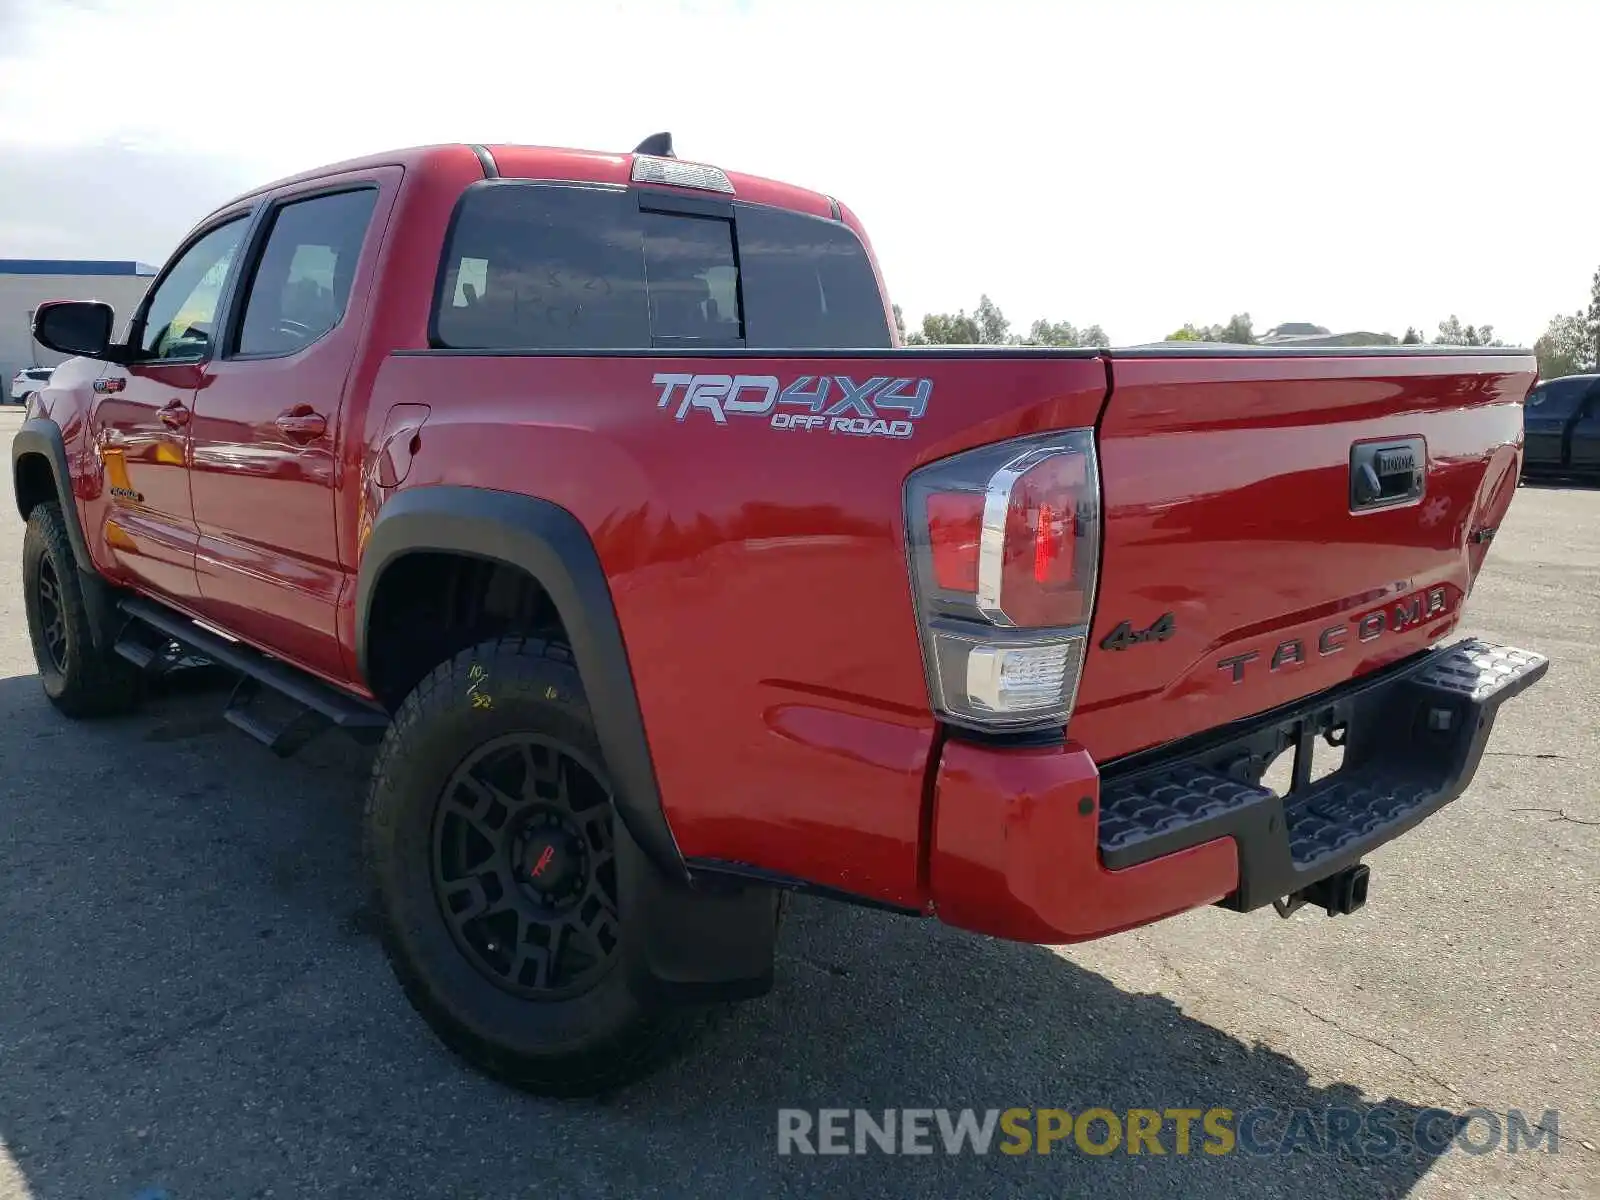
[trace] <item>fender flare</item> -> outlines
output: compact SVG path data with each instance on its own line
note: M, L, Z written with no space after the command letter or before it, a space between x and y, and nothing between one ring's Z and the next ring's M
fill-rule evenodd
M525 571L546 590L565 628L592 712L598 738L615 785L617 810L633 838L653 863L672 879L687 883L690 875L665 817L626 650L606 576L588 532L571 512L549 501L492 489L442 485L405 489L384 504L372 526L361 557L355 592L355 657L361 677L369 678L368 627L377 586L389 566L409 552L455 553L506 564Z
M62 431L55 421L44 417L34 417L23 422L12 439L12 453L14 496L19 514L25 521L28 515L23 506L20 485L21 460L30 455L37 454L46 459L51 468L56 492L77 566L83 572L93 574L95 570L88 548L71 485L71 473Z
M62 431L54 419L35 417L24 421L12 439L12 452L14 496L19 514L26 522L28 515L23 504L20 481L22 459L34 455L42 456L49 464L61 513L78 571L80 588L89 620L92 641L97 649L104 650L114 644L119 629L114 589L98 572L89 551L72 485L72 476Z

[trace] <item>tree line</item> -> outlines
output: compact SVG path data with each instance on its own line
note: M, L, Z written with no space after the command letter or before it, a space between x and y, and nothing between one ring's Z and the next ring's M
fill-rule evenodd
M1361 332L1334 336L1322 327L1280 326L1267 333L1303 333L1318 336L1326 343L1344 345L1405 345L1500 346L1506 344L1495 337L1493 325L1465 324L1454 314L1437 324L1437 335L1429 339L1416 326L1408 326L1404 334ZM1189 341L1253 345L1260 344L1249 313L1233 315L1226 324L1205 326L1186 324L1166 337L1166 341Z
M1592 278L1588 306L1569 314L1559 314L1552 318L1544 334L1535 343L1541 379L1557 378L1566 375L1590 373L1600 369L1600 268Z
M1068 321L1053 322L1042 318L1034 321L1025 335L1011 333L1011 323L987 294L983 294L974 312L970 315L963 309L954 314L931 313L924 316L919 330L907 330L899 304L893 306L894 317L903 343L907 345L1035 345L1061 347L1108 347L1111 341L1100 325L1094 324L1081 328Z
M1111 341L1099 323L1080 327L1069 321L1034 320L1026 334L1013 333L1011 323L987 294L982 294L974 312L925 314L918 329L908 330L899 304L892 307L902 341L908 345L991 345L1077 347L1108 347ZM1600 272L1597 268L1592 281L1588 306L1573 313L1556 315L1534 346L1541 380L1600 370ZM1331 340L1351 345L1395 345L1502 346L1491 324L1465 324L1455 314L1437 324L1437 333L1429 339L1416 326L1409 326L1401 337L1388 332L1348 334ZM1187 323L1164 340L1254 345L1277 331L1288 332L1295 327L1281 326L1265 335L1257 335L1249 312L1234 314L1225 324L1203 325ZM1309 327L1327 335L1321 327Z

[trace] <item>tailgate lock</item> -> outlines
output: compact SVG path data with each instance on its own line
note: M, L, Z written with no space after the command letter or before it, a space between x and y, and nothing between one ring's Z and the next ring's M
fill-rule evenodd
M1423 439L1419 437L1396 441L1364 442L1352 445L1350 455L1350 510L1354 512L1417 502L1425 491L1426 446Z

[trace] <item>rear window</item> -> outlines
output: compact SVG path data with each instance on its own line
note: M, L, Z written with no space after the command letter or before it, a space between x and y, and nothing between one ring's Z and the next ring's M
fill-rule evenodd
M741 203L696 214L642 210L636 192L589 186L528 183L477 184L464 195L447 242L435 304L434 343L443 347L489 349L616 349L749 347L763 349L888 348L892 343L874 275L861 242L842 224Z
M742 344L743 331L738 292L738 272L734 251L733 222L727 219L652 212L636 212L643 231L643 276L649 299L651 337L656 344Z
M570 187L493 186L473 188L463 201L448 241L436 317L437 341L456 348L624 348L650 344L650 318L642 264L642 237L636 204L624 192Z
M785 211L746 205L739 214L739 252L747 305L748 344L774 349L890 348L891 339L877 282L861 242L846 225Z

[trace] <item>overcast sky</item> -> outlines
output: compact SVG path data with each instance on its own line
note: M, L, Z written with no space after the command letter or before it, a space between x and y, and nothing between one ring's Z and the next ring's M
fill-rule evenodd
M231 194L301 168L379 149L438 141L509 141L625 151L648 132L670 129L681 155L818 188L849 202L867 223L893 295L909 315L973 306L986 290L1019 328L1038 316L1102 324L1117 343L1157 339L1185 322L1212 323L1249 310L1258 330L1285 321L1314 321L1338 331L1428 329L1451 313L1529 345L1554 313L1579 308L1600 258L1600 0L1207 0L939 4L931 0L713 0L551 3L546 0L272 0L0 0L0 256L163 259L188 225Z

